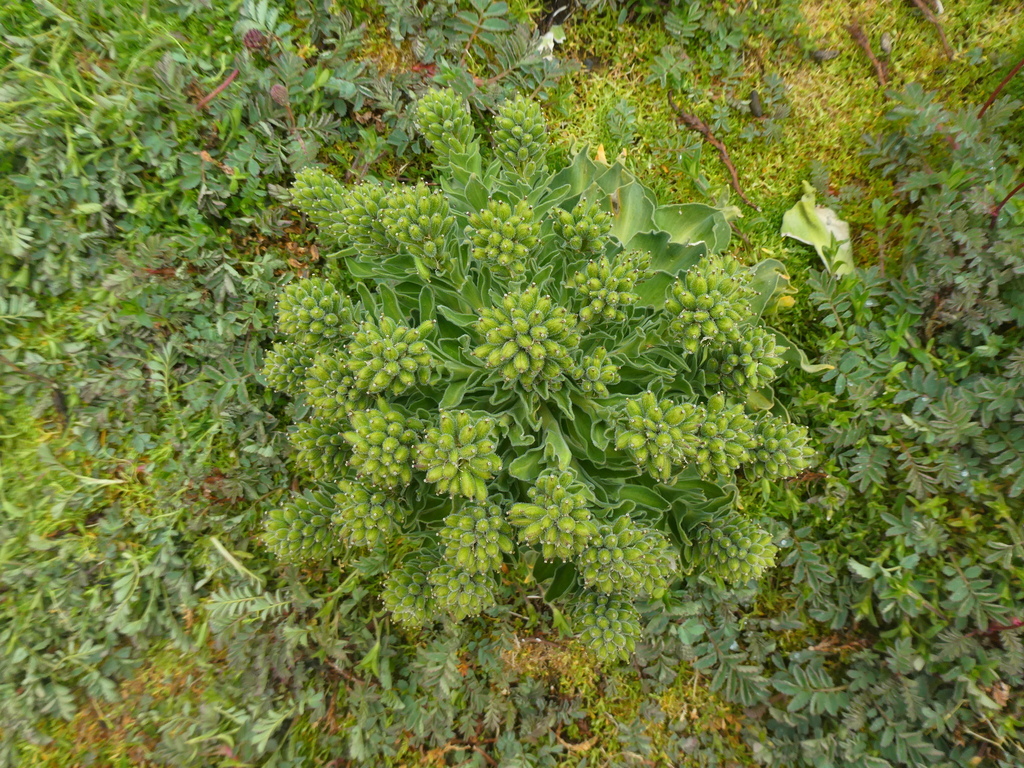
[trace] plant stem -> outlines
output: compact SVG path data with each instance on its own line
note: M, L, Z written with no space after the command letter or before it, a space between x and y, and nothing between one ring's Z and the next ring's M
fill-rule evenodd
M1024 189L1024 182L1021 182L1008 193L992 212L992 226L994 227L1002 210L1013 196L1022 189Z
M914 4L919 8L925 17L937 30L945 54L949 60L955 59L955 54L948 41L941 23L928 5L924 0L913 0Z
M219 85L199 102L196 105L197 110L204 109L210 102L230 85L239 74L239 69L234 69L220 85Z
M978 114L978 119L982 118L998 96L1011 79L1024 67L1024 58L1022 58L1006 76L1002 80L982 107Z
M888 73L886 64L878 59L871 48L870 43L860 24L856 21L851 21L845 28L854 40L862 49L871 62L875 70L879 84L883 87L887 86Z
M748 198L741 187L737 171L724 144L712 134L710 129L700 118L682 111L675 103L671 92L668 92L668 101L680 121L689 128L701 134L707 142L716 148L723 163L726 167L730 174L732 186L742 201L747 205L757 211L762 210Z

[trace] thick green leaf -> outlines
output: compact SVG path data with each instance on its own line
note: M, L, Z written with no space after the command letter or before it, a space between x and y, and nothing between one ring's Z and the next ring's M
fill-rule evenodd
M400 303L396 294L392 287L388 285L380 285L378 288L378 294L384 315L401 324L405 319L405 313L401 308Z
M633 180L618 189L613 198L614 202L613 209L617 206L617 210L613 214L613 222L611 234L616 237L624 244L629 243L637 233L651 231L654 227L654 221L653 217L656 206L655 202L644 187Z
M464 193L466 199L473 207L477 211L483 210L487 205L489 193L488 190L481 181L478 176L474 174L467 181Z
M638 285L635 291L640 298L641 305L660 309L664 306L669 288L677 280L675 276L660 272Z
M772 328L768 328L776 337L777 345L785 347L785 350L779 355L787 362L798 365L806 372L811 373L817 373L833 369L834 366L823 364L812 364L804 351L797 345L780 332Z
M544 448L535 448L522 454L509 464L508 470L510 475L518 479L528 483L534 482L541 473L544 467Z
M810 183L803 181L803 198L784 214L780 234L813 246L828 270L838 276L853 272L854 268L848 223L838 217L831 209L821 206L815 206L815 192ZM835 247L835 253L831 260L825 256L824 249Z
M475 315L455 311L443 305L437 307L439 313L447 319L462 329L467 330L480 319Z
M435 295L429 286L424 286L419 293L418 302L418 308L421 323L433 319L436 313Z
M457 407L461 403L470 383L470 378L457 380L449 383L439 404L440 409L444 409Z
M794 293L787 270L783 263L775 259L766 259L755 265L752 269L752 278L749 286L756 292L756 296L751 300L751 305L754 311L755 317L760 318L764 313L773 311L777 306L779 300L782 296Z
M555 573L551 584L545 594L545 601L550 602L556 600L572 587L576 581L577 573L574 563L564 563L558 567Z
M619 498L626 500L630 500L639 505L658 511L664 511L668 506L668 502L660 495L652 489L641 486L624 484L619 489Z
M718 209L699 203L662 206L657 209L654 215L654 223L662 230L668 233L672 242L684 245L705 244L710 253L719 253L727 247L731 236L731 229L725 217Z
M533 578L537 583L541 583L553 577L561 564L560 562L549 562L538 556L533 569Z
M588 148L584 147L573 159L571 164L554 175L550 183L552 188L568 186L568 195L580 195L589 188L598 174L599 166L590 158ZM602 171L606 169L599 167Z

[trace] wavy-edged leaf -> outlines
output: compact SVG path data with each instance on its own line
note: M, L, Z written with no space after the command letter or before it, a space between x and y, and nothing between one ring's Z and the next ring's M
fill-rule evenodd
M770 327L766 329L775 335L777 344L785 349L780 352L780 357L787 362L800 366L803 371L810 373L817 373L834 369L834 366L826 364L812 364L804 351L797 345L780 332Z

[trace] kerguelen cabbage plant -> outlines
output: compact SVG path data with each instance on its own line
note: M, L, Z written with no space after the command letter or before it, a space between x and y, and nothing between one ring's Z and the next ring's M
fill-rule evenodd
M774 561L772 537L734 509L736 473L769 479L796 475L811 459L805 429L791 425L767 388L783 364L786 347L759 320L784 290L786 277L777 261L748 268L724 254L731 232L723 212L701 204L662 206L620 165L594 161L585 150L557 173L547 168L546 130L538 104L520 96L503 104L492 137L494 159L486 163L467 107L451 90L434 90L417 106L420 126L436 152L439 186L365 183L347 188L323 171L308 168L295 181L294 198L339 260L335 279L313 277L292 283L279 298L278 317L283 339L267 356L264 374L271 385L306 401L312 413L291 435L300 461L319 485L268 514L265 540L287 561L324 560L353 547L387 547L393 563L381 597L395 620L409 627L424 626L445 612L457 620L479 614L495 604L495 583L514 559L526 559L549 600L566 599L579 636L602 660L627 659L640 633L636 599L658 599L681 573L695 573L735 583L756 577Z

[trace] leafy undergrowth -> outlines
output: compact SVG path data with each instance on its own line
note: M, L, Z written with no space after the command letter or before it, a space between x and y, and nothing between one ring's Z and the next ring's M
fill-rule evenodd
M38 765L722 765L1017 765L1020 760L1022 638L1020 506L997 486L972 499L948 492L915 499L895 476L883 474L863 493L825 443L819 471L774 487L745 489L747 512L777 520L781 565L755 590L726 593L695 578L649 612L645 639L634 665L605 671L560 632L565 619L508 582L494 619L430 635L390 635L375 599L380 563L349 556L330 573L280 569L256 539L263 511L290 486L279 430L296 415L255 381L276 286L319 265L316 253L280 193L317 142L321 160L342 174L418 178L424 171L404 108L436 72L422 15L408 3L358 4L351 20L318 11L283 12L270 56L241 50L239 20L267 24L267 4L245 3L240 13L188 4L107 18L97 11L18 3L4 8L5 43L0 62L22 96L32 70L48 72L46 111L4 136L4 289L36 285L29 302L0 304L6 374L0 407L0 764ZM892 102L842 25L857 17L876 48L882 32L891 33L890 88L919 82L952 107L980 105L1022 53L1022 29L1013 3L951 2L940 19L958 57L947 62L934 29L910 3L759 3L778 12L773 24L692 32L653 16L575 10L556 54L579 68L544 89L553 141L605 146L666 201L706 200L737 205L744 261L780 258L793 275L796 304L779 322L812 353L831 335L809 297L815 253L778 235L782 213L796 202L804 178L852 225L855 260L894 272L916 210L862 153L865 134L883 131ZM864 419L864 406L841 401L816 376L796 374L790 415L821 427ZM727 147L755 211L738 200L716 151L678 123L667 99L670 82L679 107L704 119ZM195 105L238 66L242 74L202 118ZM693 64L689 71L670 71L674 48L680 43ZM275 82L287 82L290 111L268 93ZM767 116L754 119L745 103L756 88ZM39 150L30 173L17 163L26 146ZM481 121L501 93L478 94ZM5 92L5 115L28 108ZM1018 109L1005 131L1018 133L1024 122ZM484 78L486 58L466 57ZM1022 98L1024 75L1005 94ZM839 55L819 63L811 53L830 50ZM407 40L393 41L390 26L407 30ZM90 162L92 184L75 181Z

